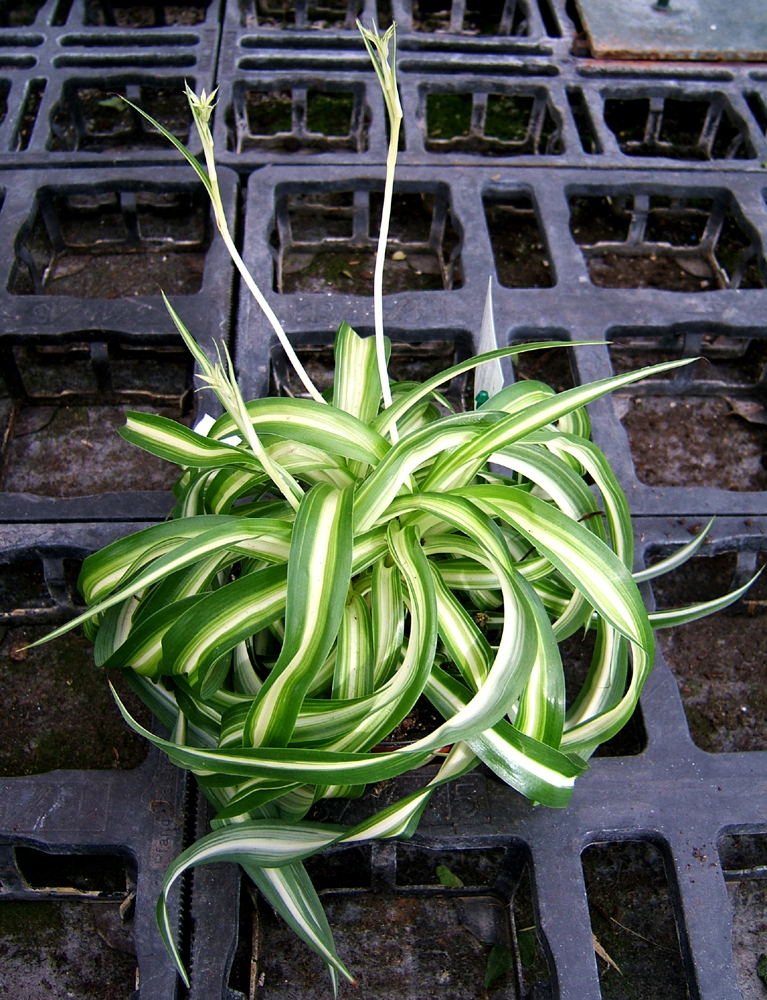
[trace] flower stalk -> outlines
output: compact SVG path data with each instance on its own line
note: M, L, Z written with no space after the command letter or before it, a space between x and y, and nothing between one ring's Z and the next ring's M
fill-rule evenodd
M296 354L277 316L251 275L233 241L227 222L220 191L214 154L214 145L209 123L215 104L217 90L208 95L203 88L199 96L185 83L185 91L204 153L209 183L208 190L217 226L229 253L243 280L271 325L296 373L310 396L318 402L326 402L312 381Z
M386 358L383 319L383 279L390 222L392 198L401 124L403 115L396 79L396 24L392 24L381 37L374 22L372 30L366 29L358 20L357 25L379 80L389 118L390 132L383 203L374 276L374 320L378 366L384 408L392 405ZM398 441L396 422L390 427L390 436L393 443ZM388 54L391 41L391 60Z

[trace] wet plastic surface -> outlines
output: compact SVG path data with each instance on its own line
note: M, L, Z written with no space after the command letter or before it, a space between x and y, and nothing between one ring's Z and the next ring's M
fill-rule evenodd
M618 3L575 0L588 33L592 54L599 57L678 60L701 59L736 61L761 61L767 58L767 19L762 5L756 0L743 0L736 14L727 0L710 0L703 8L677 0L649 5L641 0L622 0Z

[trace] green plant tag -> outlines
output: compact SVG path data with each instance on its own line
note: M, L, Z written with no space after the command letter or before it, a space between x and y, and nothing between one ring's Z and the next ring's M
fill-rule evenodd
M437 865L435 872L442 886L449 888L460 888L464 887L464 882L445 865Z
M484 985L486 989L497 979L504 975L512 968L514 963L513 954L510 948L504 945L497 945L492 948L488 957L487 965L484 980Z

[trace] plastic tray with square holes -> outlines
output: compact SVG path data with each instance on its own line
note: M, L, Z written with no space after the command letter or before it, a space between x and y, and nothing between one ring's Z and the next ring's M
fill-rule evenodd
M198 141L190 132L191 119L182 90L185 80L196 90L212 90L219 39L218 2L169 5L164 3L113 3L109 0L4 0L0 13L3 42L0 58L0 166L72 165L161 162L176 162L176 154L160 135L118 99L122 95L144 109L180 139L197 151Z
M384 309L396 377L424 377L473 352L490 278L499 344L533 340L589 341L588 346L547 349L505 366L506 379L540 378L560 389L673 357L702 357L694 365L627 389L590 407L594 434L627 490L635 519L638 566L666 555L718 515L710 540L688 566L646 588L647 600L665 608L708 599L742 582L765 564L767 347L766 184L767 70L755 65L592 60L575 5L554 0L413 0L209 6L4 3L0 65L0 245L6 247L0 284L3 448L0 495L0 664L18 737L7 744L0 829L0 890L4 907L32 901L54 907L104 907L91 935L126 956L114 995L173 1000L183 994L153 927L152 905L170 857L206 829L206 809L177 773L124 732L80 638L45 656L28 640L77 610L77 566L88 552L168 514L173 473L136 455L115 435L124 407L147 407L189 422L212 401L194 402L191 363L161 305L161 286L204 346L228 337L246 394L299 392L269 328L233 280L192 174L112 98L122 92L184 138L190 121L176 94L180 81L221 88L214 126L221 162L239 172L243 195L238 234L245 258L317 380L332 378L332 338L340 320L373 332L371 285L387 140L382 101L353 26L354 16L398 21L400 84L406 120L394 204ZM765 586L761 578L742 602L717 617L659 634L657 663L632 724L597 757L566 812L535 808L481 770L435 797L413 842L334 852L310 862L341 951L376 999L481 995L489 948L506 944L515 964L486 994L529 1000L596 1000L601 996L727 1000L758 995L767 835L763 675ZM177 911L181 949L193 973L189 997L330 997L322 968L227 866L213 866L186 880ZM326 817L347 823L429 779L428 771L329 810ZM562 651L573 685L589 667L589 643L575 636ZM472 406L471 379L447 387L455 406ZM235 219L236 176L221 169L230 219ZM439 882L440 864L464 883L448 889ZM68 707L70 714L53 726L47 712Z

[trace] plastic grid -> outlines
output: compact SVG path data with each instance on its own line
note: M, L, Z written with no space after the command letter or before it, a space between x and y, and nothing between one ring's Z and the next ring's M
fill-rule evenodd
M385 313L391 335L401 341L453 340L460 355L476 334L488 277L499 273L485 218L485 205L520 206L537 224L550 275L548 287L519 288L493 282L499 339L628 339L631 343L690 355L717 335L741 341L764 337L765 288L726 287L699 293L598 287L571 228L570 198L632 197L629 243L644 259L659 248L645 239L651 197L711 199L735 216L763 275L767 224L761 166L766 150L767 72L754 67L631 65L573 58L583 47L560 3L527 4L525 34L481 38L458 30L466 6L455 0L448 25L435 34L414 30L411 5L392 4L400 27L401 85L407 132L397 190L443 200L459 236L460 287L440 292L411 291L386 296ZM764 833L765 753L706 754L692 743L674 678L660 655L640 703L648 747L638 756L597 759L567 812L545 813L480 773L444 793L426 812L417 841L428 847L477 848L505 845L532 858L538 928L551 972L545 996L594 1000L600 996L580 855L589 842L645 839L661 845L692 997L735 1000L729 912L722 866L700 866L701 845L714 857L721 832ZM229 148L221 160L248 176L243 251L264 289L274 288L276 248L269 241L285 221L285 197L298 193L352 192L352 236L369 243L369 194L381 188L386 141L382 105L351 27L285 31L253 24L230 2L224 16L218 75L222 108L215 125L222 152L231 97L247 89L291 91L291 129L299 148ZM164 866L184 840L181 822L158 833L157 816L134 805L162 797L201 834L205 811L184 798L179 776L152 755L132 773L71 772L3 780L3 897L31 896L14 863L13 846L33 846L56 853L113 850L135 856L138 870L136 938L142 1000L176 998L179 986L152 928L152 905ZM169 80L189 55L180 34L193 33L198 73L210 73L219 41L212 4L202 25L129 29L79 25L86 16L75 2L64 25L55 25L57 7L46 3L31 26L5 29L0 77L10 82L0 140L4 166L75 166L104 155L46 150L53 101L69 79L106 79L134 86L147 67ZM638 563L652 550L689 539L678 519L720 514L707 554L735 548L744 572L764 547L765 494L721 489L647 486L636 478L625 431L609 399L590 407L595 434L630 497L639 542ZM0 493L3 563L39 556L54 604L59 559L95 550L111 538L165 515L168 496L127 494L66 500ZM105 343L104 331L145 342L174 340L158 298L112 302L8 294L8 270L2 284L3 346L35 341ZM280 362L268 330L245 297L230 305L231 272L216 241L207 252L202 291L173 303L206 343L228 331L230 316L237 314L234 344L246 392L265 392L271 357ZM195 872L186 937L193 973L190 997L232 996L226 983L237 934L237 874L229 867ZM363 333L372 330L372 299L361 296L271 292L272 303L297 344L328 344L341 318ZM488 95L532 97L537 108L549 107L557 128L555 152L503 149L503 155L481 154ZM312 89L354 92L357 133L351 148L305 149L307 93ZM39 188L60 185L62 174L14 171L0 177L6 195L0 218L4 246L14 246ZM448 92L472 95L470 134L443 146L427 135L427 97ZM663 129L669 101L710 104L684 158L668 156ZM735 387L682 376L651 386L658 394L764 397L764 385ZM46 86L27 150L14 150L21 112L21 89L37 67ZM624 149L606 119L611 101L645 101L648 119ZM611 375L610 352L602 345L570 350L577 382ZM396 851L379 844L373 857L377 884L392 889ZM165 163L176 154L156 150L110 154L110 162ZM723 119L736 135L721 157L711 155ZM77 183L110 185L115 167L77 177ZM153 179L121 168L116 188ZM229 210L234 212L235 178L223 170ZM345 822L367 807L364 801L346 806Z
M446 73L444 57L433 52L401 52L399 81L404 117L405 148L400 153L401 165L537 167L581 166L591 170L603 168L678 169L742 173L761 170L767 151L764 132L767 116L763 70L732 69L698 73L681 71L677 78L667 79L668 72L647 73L640 81L605 67L591 73L570 59L563 66L548 58L454 56ZM222 161L243 172L266 163L347 163L357 165L385 161L387 142L383 101L374 76L368 71L363 56L350 51L340 64L323 51L301 50L287 63L284 52L262 47L246 49L247 35L227 45L225 36L221 61L230 71L219 79L223 115L216 117L215 136ZM333 139L308 132L304 122L307 91L354 93L355 117L348 136ZM534 100L535 107L524 139L500 141L486 132L488 100L501 96ZM248 93L291 95L293 122L276 134L246 127L243 96ZM443 140L428 133L428 103L435 95L470 96L472 108L463 133ZM605 121L605 109L625 101L646 102L646 123L638 139L623 143ZM678 152L662 135L678 107L703 111L698 133ZM537 144L546 108L552 119L551 134ZM370 119L366 124L357 106L366 109Z
M28 294L13 293L15 277L30 272L23 249L38 216L42 219L50 242L51 260L58 261L72 248L55 212L55 199L84 198L86 207L99 203L99 196L117 200L112 215L125 226L113 239L114 252L128 255L145 244L153 257L162 256L165 239L142 239L139 200L146 198L150 207L164 197L197 198L203 237L197 249L205 255L197 291L170 297L184 323L194 327L202 345L213 352L214 341L228 338L233 267L220 240L211 240L213 224L202 198L202 187L183 167L147 169L89 170L80 175L43 171L0 174L5 197L0 214L0 239L15 252L6 256L2 287L3 332L0 336L0 353L9 396L20 405L29 401L29 393L13 359L14 344L64 344L83 341L91 345L91 360L108 392L109 344L123 342L144 345L178 344L180 340L159 295L127 295L112 299L52 294L51 284L33 282ZM0 495L0 519L4 522L32 521L141 520L164 517L172 504L165 495L112 494L108 505L98 498L55 499L7 493ZM237 187L234 173L221 169L221 188L228 216L233 220ZM109 234L102 236L98 229L93 244L103 250ZM179 254L189 248L180 240Z
M530 171L484 167L460 173L451 169L401 168L395 192L431 193L447 189L450 214L461 236L458 255L463 287L441 292L404 292L386 297L385 315L391 337L408 341L462 339L476 335L485 297L487 276L493 275L495 319L499 342L527 339L609 340L615 336L667 338L678 353L696 354L704 336L763 337L767 290L760 288L685 292L597 287L590 278L586 259L570 233L570 197L634 194L635 244L646 257L660 247L643 240L638 225L646 223L647 195L709 197L730 207L741 221L763 270L763 235L767 230L767 211L761 178L745 174L715 180L686 172L613 171L605 175L574 169ZM291 170L283 166L263 169L252 176L248 187L244 251L262 288L274 286L279 257L270 239L279 219L279 200L289 194L350 192L365 209L367 192L381 188L380 172L370 169L302 167ZM713 488L650 487L637 480L624 433L609 399L593 404L594 437L609 457L636 514L758 514L765 510L765 493L724 491ZM521 195L532 204L553 285L545 288L513 288L500 285L482 203L512 202ZM343 317L361 332L372 331L372 298L319 292L272 295L273 304L295 343L327 343ZM271 331L249 299L243 294L239 312L238 350L241 358L263 358L261 364L240 363L248 393L266 392ZM607 347L575 348L571 351L579 382L607 377L613 373ZM732 387L695 379L684 373L652 390L691 395L730 394ZM315 248L348 245L333 239L315 242ZM763 384L753 392L763 395Z
M92 101L105 100L119 90L140 106L148 88L178 92L186 79L196 90L214 88L219 36L218 2L170 8L183 19L183 11L197 11L202 19L197 23L158 24L145 16L145 25L126 23L123 13L132 6L100 0L48 0L38 10L31 24L3 27L0 54L0 94L6 107L0 126L0 166L71 166L104 163L178 163L176 152L147 135L138 117L130 117L104 156L98 142L88 141L88 129L78 91L99 91ZM151 11L164 21L166 4L135 5L144 16ZM62 108L67 107L67 135L56 123ZM196 137L192 136L192 148L197 149ZM16 6L8 2L8 14ZM101 116L110 114L102 107Z

